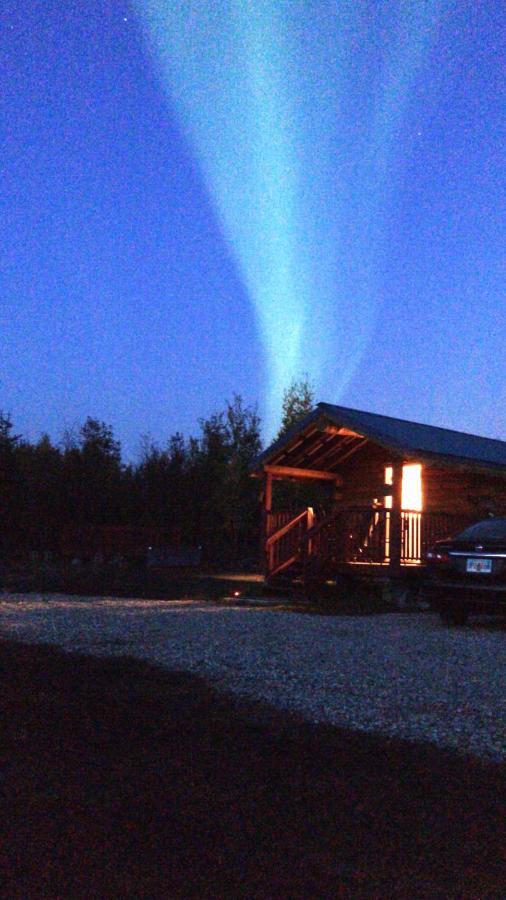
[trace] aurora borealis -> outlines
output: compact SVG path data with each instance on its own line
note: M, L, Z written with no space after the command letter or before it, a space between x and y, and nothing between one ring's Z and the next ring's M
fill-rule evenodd
M368 346L378 313L373 281L382 254L381 219L390 194L397 131L403 127L403 113L413 83L438 24L439 3L400 3L396 9L352 2L328 3L279 3L274 0L173 3L162 0L136 0L159 75L203 173L219 222L255 311L267 369L267 423L274 430L284 387L305 371L320 393L326 380L332 379L337 397L347 385Z
M11 413L16 430L34 439L44 430L55 438L90 414L113 425L128 458L134 457L143 432L162 443L177 429L187 434L237 392L251 405L258 401L266 441L278 427L282 394L290 379L308 372L319 400L501 438L506 434L505 391L506 99L505 95L506 11L493 0L294 1L108 0L5 0L0 11L1 129L0 228L0 408Z

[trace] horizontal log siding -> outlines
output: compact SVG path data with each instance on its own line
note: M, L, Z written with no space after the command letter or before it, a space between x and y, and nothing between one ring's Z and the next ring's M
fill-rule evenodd
M490 511L506 514L506 477L496 476L481 472L472 472L449 466L429 464L422 462L423 509L428 512L447 512L468 516L484 516ZM384 482L384 468L394 462L395 457L392 451L371 443L358 451L336 469L343 477L343 485L336 487L337 507L362 506L370 506L375 497L381 498L380 490ZM407 458L406 463L417 463L416 458Z
M392 463L392 453L372 444L365 447L350 458L339 470L343 477L343 484L335 489L339 498L339 506L371 506L373 499L380 496L379 491L384 484L385 466Z
M427 512L437 512L443 510L449 512L480 517L486 516L489 511L496 513L506 513L506 478L479 473L467 472L449 467L438 467L430 465L423 468L423 476L424 508Z

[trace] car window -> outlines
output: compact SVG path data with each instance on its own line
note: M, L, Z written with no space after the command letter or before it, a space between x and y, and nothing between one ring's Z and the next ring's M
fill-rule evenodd
M480 541L506 539L506 518L499 519L491 519L480 522L468 527L458 534L457 539L468 540L482 540Z

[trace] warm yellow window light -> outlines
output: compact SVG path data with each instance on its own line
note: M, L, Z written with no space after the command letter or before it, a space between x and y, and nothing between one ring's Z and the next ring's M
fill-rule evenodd
M421 464L408 464L403 466L402 491L402 496L401 501L403 510L422 511L422 468ZM385 485L391 485L393 478L393 471L391 466L385 467ZM392 508L392 497L388 495L385 499L385 508Z
M385 469L385 485L393 485L393 467L388 465ZM385 506L388 510L392 508L392 496L388 494L385 498Z
M402 509L407 510L418 511L422 511L422 493L421 468L421 464L410 464L403 466L402 495Z

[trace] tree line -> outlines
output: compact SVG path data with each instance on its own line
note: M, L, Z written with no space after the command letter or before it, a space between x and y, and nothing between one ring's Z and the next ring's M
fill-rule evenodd
M199 421L199 434L186 438L176 431L162 447L148 437L142 440L140 457L136 463L123 463L120 445L111 426L89 416L80 428L66 431L56 444L45 434L36 442L31 442L15 432L10 415L0 412L0 552L3 558L20 557L30 553L60 555L63 533L69 529L110 527L148 529L159 532L165 542L176 546L202 547L204 560L224 564L258 556L260 536L259 483L250 476L250 466L262 449L259 416L255 407L245 405L240 396L234 396L223 410ZM280 434L312 407L314 395L306 380L293 383L284 393Z

